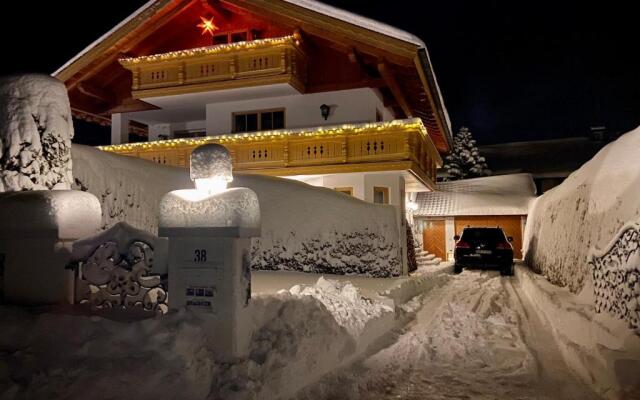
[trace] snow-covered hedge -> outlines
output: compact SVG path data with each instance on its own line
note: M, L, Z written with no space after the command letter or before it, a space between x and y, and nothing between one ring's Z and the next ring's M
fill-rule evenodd
M569 288L574 294L583 291L584 295L590 297L593 304L599 303L598 311L606 311L619 318L624 318L630 325L637 324L637 316L627 312L632 306L634 311L639 311L637 304L640 297L640 283L630 281L638 278L638 257L625 257L620 262L606 256L610 249L628 247L624 242L624 227L631 223L640 221L640 158L638 154L640 147L640 127L605 147L591 160L567 178L565 182L537 199L530 209L525 237L525 257L527 262L535 271L545 275L553 284ZM619 296L613 294L618 291L625 291Z
M292 180L261 176L236 175L230 186L251 188L258 195L262 217L262 236L254 241L252 266L257 269L271 269L344 274L361 274L378 277L397 276L401 274L402 260L395 207L367 203L324 188L318 188ZM157 230L159 201L164 194L175 189L194 188L186 169L163 166L147 161L103 152L86 146L74 145L72 149L74 177L77 189L89 191L101 200L103 212L103 228L108 228L121 221L155 234Z

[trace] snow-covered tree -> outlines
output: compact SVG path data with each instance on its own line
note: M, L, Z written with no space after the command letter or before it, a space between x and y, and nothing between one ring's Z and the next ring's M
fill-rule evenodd
M491 175L491 171L488 168L485 158L481 156L471 133L468 128L462 127L454 137L451 153L445 157L445 162L443 168L445 175L443 180L447 181L478 177Z

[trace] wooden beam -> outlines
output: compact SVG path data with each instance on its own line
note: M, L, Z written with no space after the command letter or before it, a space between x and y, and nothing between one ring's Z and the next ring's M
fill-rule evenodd
M77 88L79 92L85 95L101 101L107 103L112 103L115 97L113 94L106 90L91 84L83 81L78 83Z
M138 17L130 21L58 74L56 77L64 82L69 90L73 89L81 80L86 80L117 59L118 55L123 52L127 52L137 44L162 27L192 2L185 0L158 0ZM78 73L83 70L83 74Z
M358 65L360 70L362 71L365 76L371 79L379 78L379 75L375 69L376 68L366 64L361 54L357 50L357 49L352 47L348 54L348 57L351 63Z
M379 88L384 86L385 82L381 79L364 79L364 80L352 82L344 83L338 83L322 84L311 86L306 86L306 93L313 93L344 90L360 88L368 87L371 88Z
M411 108L400 86L394 76L388 65L383 59L378 62L378 70L383 79L407 118L413 118L413 113Z

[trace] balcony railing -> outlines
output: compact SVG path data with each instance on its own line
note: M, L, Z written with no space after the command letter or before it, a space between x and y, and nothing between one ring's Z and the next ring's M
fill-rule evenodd
M301 48L299 35L295 34L289 36L219 45L140 57L119 59L121 65L132 72L132 97L142 98L216 90L276 83L288 83L303 93L306 81L307 58Z
M126 144L100 147L102 150L145 159L166 165L188 167L190 155L195 147L208 143L219 143L228 148L232 156L234 171L242 173L250 173L279 176L321 174L351 172L405 170L409 171L424 184L431 188L435 187L436 169L442 165L442 160L420 119L409 119L375 123L353 124L295 130L282 130L206 137Z

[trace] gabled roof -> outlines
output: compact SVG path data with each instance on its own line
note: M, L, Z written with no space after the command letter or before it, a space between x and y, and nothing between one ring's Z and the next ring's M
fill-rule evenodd
M527 215L529 204L536 196L536 187L530 174L516 174L512 175L495 176L439 183L436 191L418 193L417 199L418 209L414 212L414 216L470 216L493 215Z
M414 116L421 117L425 124L440 142L439 147L440 151L446 151L451 141L451 133L450 122L425 44L416 36L386 24L313 0L150 0L111 30L92 43L52 74L65 82L70 90L74 88L88 76L94 75L107 65L127 52L129 45L168 21L182 9L195 2L208 5L217 3L246 10L268 19L275 16L282 17L295 26L302 26L302 30L309 30L321 37L323 32L335 32L338 37L344 37L361 44L365 49L377 49L380 59L393 63L401 59L405 65L413 65L424 88L427 98L428 103L417 103L421 108L428 104L428 109L416 111ZM398 79L399 83L403 85L403 79Z

